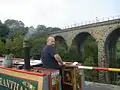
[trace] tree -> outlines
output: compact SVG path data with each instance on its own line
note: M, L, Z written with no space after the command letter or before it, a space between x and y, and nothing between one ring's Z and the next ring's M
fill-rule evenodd
M84 57L84 63L82 63L86 66L96 66L94 67L98 66L98 50L97 45L95 41L95 39L90 36L89 36L85 42L84 45L84 52L85 50ZM89 70L85 70L85 76L86 80L91 81L97 81L98 77L98 72L96 71Z
M9 28L4 24L0 24L0 37L6 37L9 33Z
M36 29L38 32L45 32L46 30L46 26L42 25L38 25Z
M10 50L10 52L14 54L15 57L24 57L22 56L23 54L23 43L24 33L21 31L16 31L15 33L14 31L13 40L9 39L7 39L6 46L6 48Z
M13 36L16 32L17 30L19 32L20 31L24 32L24 36L27 32L28 34L28 29L30 28L26 27L25 27L24 23L21 21L16 20L12 19L7 19L4 23L10 28L9 37L12 41L13 39L14 36Z
M56 27L51 29L53 30L51 31L60 31L61 29Z
M78 53L77 46L73 44L71 48L70 47L67 57L68 55L68 61L72 61L72 62L76 61L80 63L84 63L82 61L82 59L79 52Z
M1 40L0 43L0 56L1 56L6 53L6 49L4 44Z
M46 37L43 35L39 36L37 36L33 38L29 39L29 40L32 45L31 52L30 53L31 57L33 57L35 59L40 59L41 55L40 57L41 53L41 51L44 45L45 45Z
M89 70L85 70L85 79L88 81L97 81L98 79L98 72L97 71ZM86 58L85 57L84 65L87 66L96 66L95 61L94 63L93 57L89 56Z
M56 40L56 50L58 54L62 57L63 61L67 61L68 59L67 54L68 54L67 50L67 46L65 42L63 41L60 42Z
M53 28L51 27L47 27L46 31L51 32Z
M2 24L1 20L0 19L0 24Z
M88 37L84 44L84 50L85 52L83 58L84 56L84 60L89 57L89 56L93 58L93 62L95 63L95 66L98 66L98 48L94 38L93 39L90 35L90 37Z
M0 37L1 41L5 44L6 43L6 39L8 35L10 30L9 29L5 24L0 24Z
M4 22L9 28L10 28L14 30L14 29L23 28L25 26L23 22L21 21L16 20L12 19L9 19Z

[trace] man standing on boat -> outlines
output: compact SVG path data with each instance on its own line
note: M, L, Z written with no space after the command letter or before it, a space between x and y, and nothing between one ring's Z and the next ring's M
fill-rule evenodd
M47 38L46 43L46 44L43 48L41 53L41 57L43 65L44 68L53 69L58 69L60 72L60 85L62 90L62 76L61 78L62 74L61 71L61 67L63 64L63 62L60 56L58 56L60 55L56 53L56 50L54 46L55 46L55 38L51 36Z

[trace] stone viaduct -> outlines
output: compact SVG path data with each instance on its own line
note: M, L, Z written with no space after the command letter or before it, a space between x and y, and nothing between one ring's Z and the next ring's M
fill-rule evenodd
M89 35L93 37L95 39L98 46L98 66L101 67L111 67L109 66L115 67L119 67L115 64L118 63L118 60L116 60L116 42L118 39L120 35L120 19L113 19L115 20L110 20L102 22L100 22L84 25L71 28L63 29L60 31L55 32L51 32L50 35L52 35L56 37L60 37L64 39L68 47L70 48L73 40L76 40L77 41L76 45L77 45L78 50L81 50L81 48L85 40ZM112 78L109 73L108 73L104 71L100 71L99 74L99 78L101 82L110 82L110 77Z

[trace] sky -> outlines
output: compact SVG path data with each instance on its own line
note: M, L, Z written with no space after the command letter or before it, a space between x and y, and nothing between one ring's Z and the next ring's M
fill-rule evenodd
M70 26L74 24L79 24L82 22L86 22L96 20L96 17L98 17L98 19L106 18L116 16L120 16L120 0L0 0L0 20L3 22L8 19L13 19L22 21L25 25L26 26L32 26L37 27L37 25L44 25L47 27L58 27L62 28L69 25Z

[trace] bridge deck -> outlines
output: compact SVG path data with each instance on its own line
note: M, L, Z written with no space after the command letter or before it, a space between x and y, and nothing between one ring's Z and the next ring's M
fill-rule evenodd
M59 33L63 32L67 32L70 31L83 29L88 28L101 26L115 24L116 23L120 23L120 19L113 19L115 20L110 20L101 22L97 22L83 25L71 27L63 29L59 31L49 32L48 35L51 34Z

